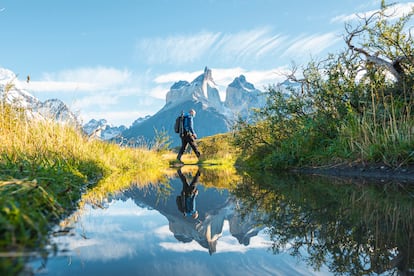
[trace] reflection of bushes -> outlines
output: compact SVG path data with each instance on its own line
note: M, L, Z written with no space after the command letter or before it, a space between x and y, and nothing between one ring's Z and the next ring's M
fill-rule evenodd
M414 249L409 246L414 244L414 210L411 198L405 193L392 186L380 187L374 185L356 186L336 184L316 178L308 178L292 177L286 178L273 176L268 178L245 178L242 183L234 192L242 201L246 213L250 210L258 210L261 214L257 214L257 218L266 217L262 222L269 227L268 233L273 243L273 249L276 254L290 245L292 254L300 257L301 249L305 249L309 256L303 256L316 270L324 264L328 266L333 273L358 275L376 273L399 269L405 271L413 267Z

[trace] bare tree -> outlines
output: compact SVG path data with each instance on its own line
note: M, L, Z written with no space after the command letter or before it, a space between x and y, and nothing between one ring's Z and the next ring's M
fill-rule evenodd
M369 66L374 66L378 68L384 69L393 75L395 79L399 82L403 80L407 74L412 73L414 65L413 40L411 33L411 28L405 28L414 13L414 9L406 15L396 20L395 24L389 24L388 20L392 19L393 14L387 14L390 10L391 5L386 6L383 2L382 9L369 16L360 17L360 24L354 28L350 24L346 24L345 29L347 34L344 40L352 54L362 56L365 64L365 68ZM356 46L360 37L365 42L360 45Z

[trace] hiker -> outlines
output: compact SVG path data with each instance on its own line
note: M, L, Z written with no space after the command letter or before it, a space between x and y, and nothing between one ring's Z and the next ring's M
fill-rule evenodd
M198 170L195 176L189 185L186 178L181 171L181 169L178 169L177 172L182 182L181 201L180 205L183 205L179 209L183 212L184 216L190 216L195 219L199 218L198 217L198 212L196 209L196 198L198 194L198 190L196 186L198 179L200 175L200 171Z
M183 131L180 135L182 144L178 154L177 156L177 160L182 164L181 157L186 149L187 145L190 144L190 145L197 157L198 158L200 158L200 153L197 147L196 141L197 137L193 127L193 119L196 115L196 111L192 108L189 112L184 115L183 127Z

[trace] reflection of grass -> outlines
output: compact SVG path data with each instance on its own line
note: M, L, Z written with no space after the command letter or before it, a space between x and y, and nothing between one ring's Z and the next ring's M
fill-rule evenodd
M214 187L218 188L231 189L235 187L240 181L240 175L238 175L234 167L212 166L202 167L202 183L206 186Z
M0 243L0 252L7 252L7 256L22 256L24 251L28 249L35 249L42 250L47 243L47 234L52 224L71 212L75 209L84 188L89 185L95 185L99 179L104 179L101 186L94 191L95 199L105 194L119 190L133 180L139 182L145 179L150 181L159 178L158 168L167 166L168 162L161 157L159 153L142 148L122 148L115 144L111 144L89 139L74 127L45 121L31 121L25 115L25 110L16 109L1 101L0 106ZM14 275L23 268L23 259L14 259L2 258L0 265L0 275ZM97 192L100 188L105 192Z
M119 173L114 173L103 179L94 187L90 189L83 195L81 200L80 205L81 206L86 203L94 205L100 205L103 199L105 199L111 195L116 194L134 185L141 187L156 183L167 183L169 173L165 170L159 169L165 167L158 163L158 166L149 167L143 170L130 170L125 172ZM151 152L148 157L151 158Z
M155 187L160 190L160 193L165 193L164 186L168 186L168 178L174 175L176 171L161 170L155 163L153 167L149 167L145 170L131 170L120 173L113 173L103 179L95 186L91 188L83 194L76 212L59 223L60 227L63 228L70 227L78 218L82 213L86 204L92 205L97 208L103 208L105 205L105 201L113 195L115 195L133 186L144 187ZM155 156L149 152L148 158L152 158ZM165 185L159 185L161 184L167 184Z

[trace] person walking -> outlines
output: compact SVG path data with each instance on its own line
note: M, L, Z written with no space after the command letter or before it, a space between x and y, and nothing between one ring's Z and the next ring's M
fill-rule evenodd
M184 114L183 125L183 130L180 136L182 144L177 156L177 160L181 163L182 163L181 158L186 149L188 144L189 144L197 157L198 158L200 158L201 153L198 149L196 142L197 136L194 130L194 125L193 120L194 116L195 118L196 112L194 109L190 109L188 113Z

